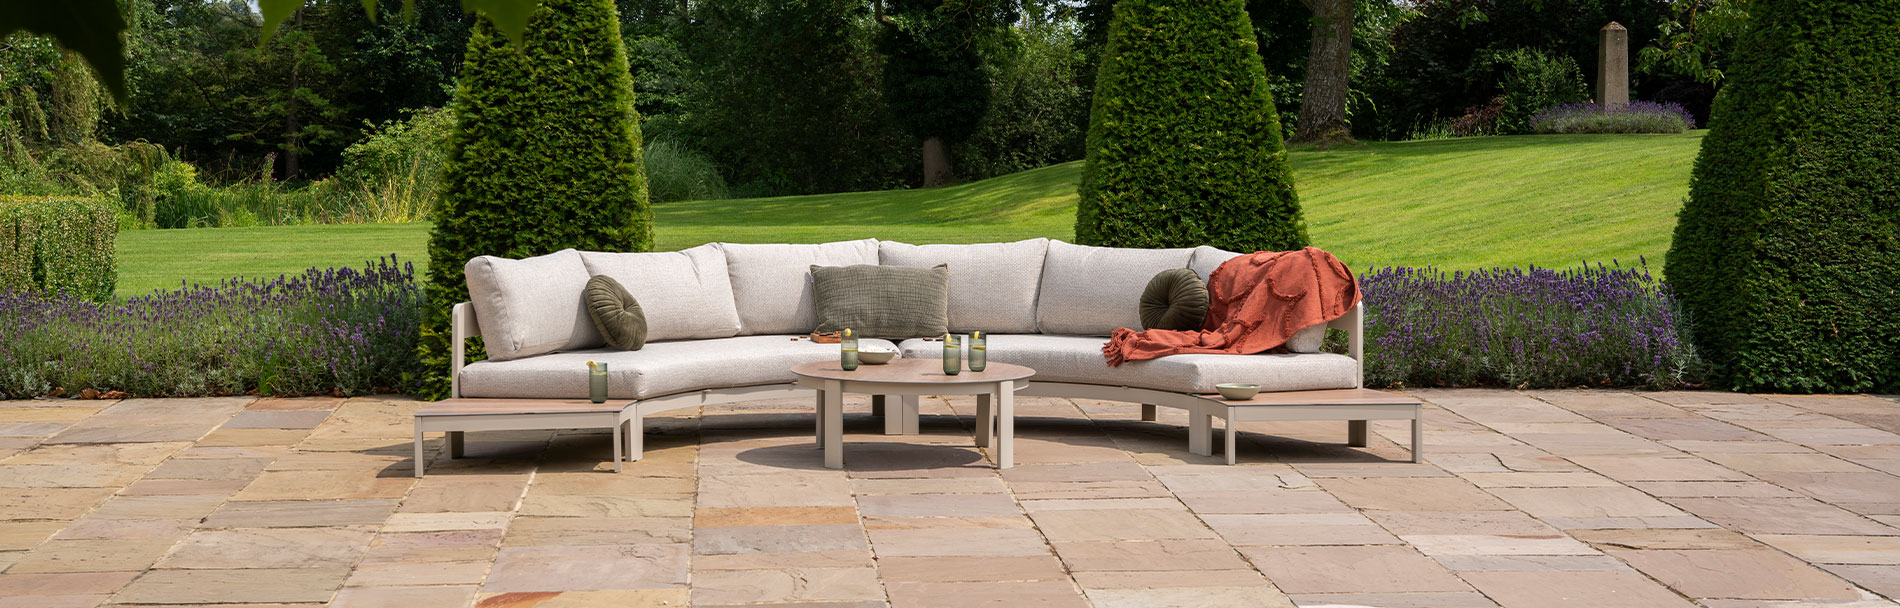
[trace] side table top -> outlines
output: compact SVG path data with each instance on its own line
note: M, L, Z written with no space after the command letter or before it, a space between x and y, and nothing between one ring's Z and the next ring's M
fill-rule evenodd
M1026 379L1036 375L1034 370L1024 366L1003 363L989 362L983 372L974 372L967 369L956 375L943 374L942 360L921 358L911 359L899 358L882 365L862 364L854 371L843 371L838 361L813 362L792 367L793 374L803 377L833 380L861 382L959 384L993 383Z
M1341 406L1358 405L1419 405L1421 400L1400 394L1368 389L1340 389L1273 392L1262 392L1248 400L1227 400L1218 395L1202 395L1206 398L1232 406L1316 406L1337 405Z
M426 405L413 415L420 417L431 416L570 414L581 413L616 413L622 411L631 399L610 399L602 404L583 399L468 398L453 398Z

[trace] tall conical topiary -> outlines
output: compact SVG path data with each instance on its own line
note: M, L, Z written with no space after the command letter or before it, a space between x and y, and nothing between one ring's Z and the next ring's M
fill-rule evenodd
M1148 248L1211 245L1238 251L1298 249L1308 241L1289 170L1280 126L1243 0L1124 0L1116 4L1097 77L1076 221L1076 239L1085 244Z
M420 393L436 398L448 389L450 307L469 298L462 267L479 254L521 258L570 248L605 251L645 251L652 247L652 226L631 78L612 0L543 0L517 48L485 19L478 23L470 38L453 104L457 125L451 144L445 195L434 216L420 353L425 372Z
M1714 368L1719 385L1734 390L1786 392L1845 392L1900 389L1900 1L1760 0L1751 7L1752 29L1743 35L1725 87L1713 108L1710 127L1694 167L1690 196L1682 211L1667 262L1667 277L1686 310L1695 342Z

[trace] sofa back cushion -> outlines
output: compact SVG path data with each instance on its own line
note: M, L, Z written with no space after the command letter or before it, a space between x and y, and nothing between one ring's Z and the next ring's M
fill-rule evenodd
M464 266L470 295L489 359L499 361L525 357L561 350L572 350L596 347L604 343L589 314L582 293L590 276L578 251L567 249L552 254L516 260L491 256L478 256Z
M1223 263L1242 254L1209 246L1200 246L1193 249L1188 267L1194 271L1204 282L1208 279L1212 272Z
M1037 329L1036 305L1049 239L1039 238L1015 242L959 245L940 244L914 245L890 241L879 242L879 263L883 265L929 268L942 264L949 266L949 291L948 331L960 333L982 331L994 334L1017 333L1035 333Z
M633 253L582 252L581 258L589 275L603 275L615 279L639 302L647 323L649 341L733 337L740 331L740 321L735 305L724 252L720 247L709 244L675 252Z
M717 244L725 254L736 309L740 322L740 335L803 334L812 332L817 324L810 266L846 266L878 263L878 245L875 239L817 244Z
M1107 336L1120 326L1140 330L1140 298L1148 283L1162 269L1187 268L1193 249L1138 249L1083 246L1055 240L1049 243L1040 284L1036 313L1040 332L1046 334Z

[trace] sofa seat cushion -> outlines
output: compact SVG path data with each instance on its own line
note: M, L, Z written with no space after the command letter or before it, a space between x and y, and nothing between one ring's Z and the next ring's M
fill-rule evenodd
M952 332L1037 333L1036 302L1049 239L1039 238L1007 243L914 245L891 241L879 241L880 265L930 268L944 263L949 269L948 330Z
M1140 329L1140 297L1151 279L1162 270L1188 267L1193 249L1143 249L1082 246L1055 240L1049 243L1040 284L1036 309L1039 332L1044 334L1109 336L1118 328Z
M806 334L814 331L818 323L810 270L811 266L875 265L879 263L878 242L873 239L818 244L748 244L718 243L726 258L732 292L741 326L740 335Z
M1151 360L1129 361L1116 368L1107 366L1101 349L1105 341L1099 337L1026 334L988 336L988 360L1028 366L1037 372L1030 382L1061 382L1134 387L1197 394L1216 393L1215 384L1236 382L1259 383L1262 391L1283 391L1356 388L1359 365L1348 356L1328 353L1233 355L1172 355ZM942 343L918 339L901 342L902 356L909 358L940 358Z
M601 349L556 353L505 361L481 361L464 366L460 379L462 397L579 399L588 397L587 361L605 362L609 367L609 397L615 399L645 399L696 390L790 383L796 379L789 370L798 364L838 359L838 344L819 344L785 335L765 335L648 343L639 351ZM860 346L873 344L895 348L889 341L863 340Z

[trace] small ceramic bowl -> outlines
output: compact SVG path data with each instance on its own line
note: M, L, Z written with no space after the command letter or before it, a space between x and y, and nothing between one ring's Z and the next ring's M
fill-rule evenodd
M897 351L883 348L861 348L859 352L859 361L864 364L879 365L888 363L897 355Z
M1225 399L1238 401L1250 399L1257 395L1260 388L1259 384L1243 383L1228 383L1224 384L1217 384L1216 388Z

